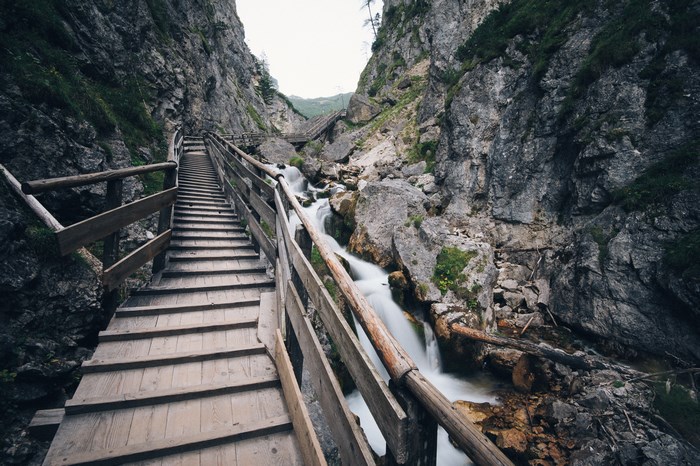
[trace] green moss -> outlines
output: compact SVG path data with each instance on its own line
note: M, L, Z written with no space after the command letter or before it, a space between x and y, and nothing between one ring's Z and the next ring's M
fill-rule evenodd
M677 150L665 159L651 166L638 178L626 187L618 190L613 193L614 200L622 204L623 208L628 211L643 210L662 203L682 191L690 189L696 190L700 189L700 183L696 178L688 176L688 166L697 164L700 159L700 149L698 149L698 141L693 141Z
M277 237L276 236L275 232L267 222L263 220L260 221L261 228L266 236L271 239L275 239Z
M262 132L267 132L268 129L259 113L257 111L252 105L248 104L246 110L248 114Z
M609 248L608 246L610 242L620 231L614 230L609 232L605 231L601 226L596 225L589 228L588 231L591 236L598 246L599 250L598 256L599 264L602 266L609 254Z
M700 405L690 397L689 391L685 388L677 384L673 385L667 394L665 383L656 383L654 386L656 394L654 401L654 405L664 419L667 421L690 442L697 447L700 446L700 432L697 427L700 425Z
M299 169L301 169L304 163L304 162L303 158L296 156L292 157L289 161L289 165L293 166Z
M681 236L674 241L667 243L665 249L664 262L672 269L686 278L696 280L700 280L700 230L696 230L692 232Z
M479 254L475 251L464 251L456 247L443 247L437 257L437 262L433 273L432 280L436 285L443 295L449 290L457 292L467 278L462 272L471 260Z
M51 229L39 224L37 224L28 226L25 232L27 236L29 245L39 258L43 260L54 259L59 257L58 245L55 234Z
M425 218L421 215L413 215L408 218L404 225L407 227L411 225L412 224L417 230L421 226L424 219Z
M417 163L424 160L426 163L425 173L431 173L434 171L435 161L435 155L438 143L438 141L428 141L423 143L417 142L408 154L408 159L409 163Z
M155 25L161 38L167 38L170 34L169 30L170 26L170 21L166 3L165 0L145 0L148 7Z
M534 66L533 73L535 81L539 80L549 66L549 62L554 53L563 45L567 38L567 26L583 12L591 11L596 2L592 0L585 0L577 2L564 2L553 0L516 0L510 3L502 5L488 16L464 44L457 48L456 57L464 64L463 71L467 71L479 63L484 63L499 57L504 57L508 46L516 36L522 36L522 40L517 46L520 51L528 55Z

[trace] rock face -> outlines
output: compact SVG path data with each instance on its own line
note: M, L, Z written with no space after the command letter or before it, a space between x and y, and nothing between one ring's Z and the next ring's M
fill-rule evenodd
M438 214L449 231L456 230L495 249L499 271L497 285L512 279L518 283L512 290L498 289L496 307L517 326L539 312L532 326L553 314L557 320L606 341L659 354L669 353L694 360L700 358L698 304L700 300L697 269L690 264L698 260L697 236L700 225L697 145L700 79L698 50L679 41L687 18L699 19L698 2L676 4L593 1L570 9L540 5L543 21L532 17L524 2L515 1L497 10L505 2L440 0L419 2L389 1L384 4L383 23L356 95L364 94L367 102L384 105L383 116L401 105L395 97L410 79L408 71L427 55L430 69L415 120L403 120L363 138L373 145L353 153L349 162L362 168L369 179L404 178L430 197L425 209ZM381 219L358 216L358 236L377 230L369 224ZM395 232L399 244L420 244L420 235ZM406 161L421 154L430 179ZM638 6L653 22L642 22L631 12ZM419 137L412 148L397 144L397 135L406 140ZM626 47L628 51L607 62L604 55ZM526 20L518 30L508 21L515 16ZM630 32L608 39L624 25L631 25ZM408 271L411 282L422 272ZM437 300L434 289L427 295Z
M244 41L243 27L235 11L235 2L216 0L201 2L166 0L128 2L66 0L37 2L5 1L0 22L0 140L0 161L21 181L81 174L165 160L168 134L178 125L189 135L209 131L234 132L285 129L286 122L296 117L286 110L284 100L276 97L268 107L257 92L259 70ZM31 462L35 449L27 447L21 431L35 409L60 406L74 384L80 360L87 358L102 321L100 282L78 258L57 258L50 233L7 190L4 180L0 180L0 240L2 244L0 274L0 322L0 404L5 414L0 425L0 456L14 464L39 463L41 454ZM41 202L66 226L104 210L105 184L50 192L39 196ZM124 180L123 199L126 203L161 188L157 176ZM124 231L122 244L136 246L154 231L152 221Z

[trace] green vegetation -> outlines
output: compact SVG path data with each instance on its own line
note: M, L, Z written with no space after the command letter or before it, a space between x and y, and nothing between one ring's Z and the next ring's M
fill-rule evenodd
M319 156L323 148L323 143L317 140L308 141L304 146L302 150L305 155L315 158Z
M37 223L33 225L28 226L25 232L27 236L29 245L36 254L40 260L55 259L59 257L58 244L54 232L50 229Z
M700 159L700 150L698 146L698 141L693 141L677 150L665 159L651 166L638 178L626 187L613 192L613 198L622 205L624 209L628 211L643 210L662 203L681 191L689 189L700 190L700 183L696 178L688 176L688 170L691 165L696 165Z
M167 9L167 3L163 0L145 0L158 31L160 36L163 38L169 37L169 29L170 21Z
M456 247L443 247L438 256L436 265L433 274L432 280L444 296L450 289L458 295L466 295L465 290L462 286L467 277L462 272L471 260L479 254L475 251L464 251Z
M566 27L582 13L591 11L596 2L592 0L584 0L577 2L563 2L555 0L516 0L510 3L502 5L488 16L464 44L457 49L456 56L463 64L460 76L480 63L484 63L496 58L505 56L507 47L516 36L522 36L523 40L516 45L519 51L529 56L534 65L533 80L537 83L546 71L552 56L563 45L567 38ZM456 84L454 72L445 77Z
M266 104L271 104L274 98L278 93L275 83L269 72L269 67L264 56L261 60L255 60L256 70L260 77L256 88L258 93L263 99Z
M276 238L276 234L272 227L265 221L261 220L260 224L261 228L266 236L271 239L275 239Z
M303 158L297 156L293 156L295 157L290 158L289 163L290 166L293 166L299 169L301 169L304 163L304 162Z
M667 244L665 249L664 262L672 269L679 273L685 278L689 278L695 280L700 280L700 230L697 230L681 236L674 241Z
M407 4L392 5L387 10L384 16L382 25L378 31L375 40L372 45L372 51L376 52L382 48L387 41L389 32L396 33L397 37L402 37L407 33L406 28L415 19L423 17L430 11L431 3L429 0L415 0ZM413 27L410 32L417 32L417 28Z
M434 171L435 163L435 155L438 143L438 141L428 141L423 143L417 142L408 154L408 159L409 163L417 163L424 160L426 163L425 173L431 173Z
M294 109L304 116L309 118L343 109L347 107L354 92L349 92L327 97L310 98L310 99L294 96L289 96L288 100L293 105Z
M610 232L606 232L601 227L596 225L589 228L588 231L591 235L593 239L597 244L599 248L598 258L600 266L602 267L605 260L609 256L609 251L608 247L609 243L619 232L614 230Z
M166 145L162 129L153 119L144 104L153 100L153 93L139 77L131 77L120 81L108 70L101 70L81 62L76 57L77 47L71 34L64 24L63 18L68 15L64 2L57 0L4 0L3 7L5 28L0 33L0 42L4 43L0 51L0 60L5 71L13 77L23 96L34 105L58 109L71 116L88 122L94 126L100 139L111 135L119 128L134 161L139 159L137 149L148 145L156 155ZM163 2L154 0L152 5Z
M247 104L246 110L248 114L262 132L267 132L268 129L257 110L250 104Z
M424 218L423 216L418 214L419 215L414 215L409 217L406 221L404 225L404 226L409 227L412 223L414 227L418 229L422 224Z
M671 386L670 391L667 392L667 388L666 383L660 382L654 384L656 396L654 400L654 405L664 419L666 420L691 443L697 447L700 446L700 432L697 427L700 423L700 405L690 397L689 391L681 385L675 384Z

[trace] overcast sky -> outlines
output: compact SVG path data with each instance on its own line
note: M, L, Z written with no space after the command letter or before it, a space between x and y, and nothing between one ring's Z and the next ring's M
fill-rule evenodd
M371 27L362 27L367 16L367 9L362 7L363 0L236 0L238 14L244 25L247 44L256 56L266 55L271 74L279 83L279 90L285 94L309 98L330 96L343 92L351 92L355 90L361 72L370 56L373 37ZM381 12L382 0L376 0L372 7L374 12Z

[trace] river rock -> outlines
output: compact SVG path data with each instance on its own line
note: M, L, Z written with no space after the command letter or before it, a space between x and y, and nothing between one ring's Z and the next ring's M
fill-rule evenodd
M370 183L360 192L355 209L355 221L357 226L350 240L349 249L354 252L369 258L381 266L386 266L394 261L392 253L392 240L395 230L404 224L410 216L428 216L423 204L428 200L423 193L404 181L398 180L386 180L379 182Z
M281 138L269 137L262 142L258 148L258 151L262 157L271 163L278 164L289 164L290 159L298 156L298 155L292 144Z

